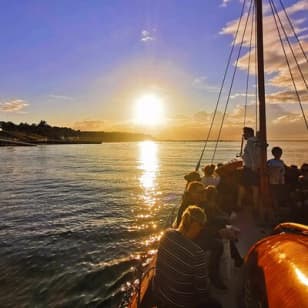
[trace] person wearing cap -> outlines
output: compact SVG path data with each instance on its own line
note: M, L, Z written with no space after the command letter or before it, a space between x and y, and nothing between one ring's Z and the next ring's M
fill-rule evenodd
M177 229L169 229L165 232L160 241L157 254L156 271L154 279L154 288L158 307L208 307L217 308L221 307L220 303L213 299L210 294L208 271L208 264L205 252L196 244L193 241L203 228L207 220L206 215L200 207L191 204L184 212L179 225Z
M198 171L193 171L189 173L184 176L184 179L187 181L185 190L187 190L189 183L193 182L194 181L200 182L201 180L201 179L200 175Z

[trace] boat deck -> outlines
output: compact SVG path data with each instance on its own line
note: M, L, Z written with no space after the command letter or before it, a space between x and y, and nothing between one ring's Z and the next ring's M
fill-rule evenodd
M225 253L222 260L221 268L222 276L226 285L229 288L225 291L219 290L213 287L212 288L213 297L217 298L224 308L238 308L238 301L237 297L239 293L243 271L243 267L239 268L234 266L233 261L228 253ZM247 253L249 249L255 242L264 237L269 235L272 229L257 226L256 222L250 210L251 209L245 209L238 213L237 212L237 217L233 220L232 225L239 227L241 231L237 245L240 254L244 257ZM226 247L225 252L229 251L228 247ZM226 240L226 245L229 243Z

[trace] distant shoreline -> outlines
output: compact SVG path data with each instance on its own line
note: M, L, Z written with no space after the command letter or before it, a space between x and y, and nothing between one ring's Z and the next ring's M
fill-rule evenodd
M8 140L0 139L0 147L21 146L29 146L50 145L84 145L114 143L123 143L144 142L149 141L156 142L169 143L167 142L176 143L197 143L206 142L203 140L161 140L152 138L154 139L132 140L119 140L97 141L58 141L36 142L31 143L27 142L24 142L16 140ZM268 142L274 142L281 143L286 142L303 143L308 142L308 140L268 140ZM241 140L221 140L220 143L232 142L233 143L239 143ZM216 140L210 140L207 142L216 142Z
M205 140L191 140L187 139L179 140L169 140L157 139L154 141L161 142L205 142ZM287 140L279 139L269 139L268 142L308 142L308 138L307 140L303 140L285 139ZM241 142L241 140L221 140L218 142ZM207 142L216 142L216 140L210 140Z

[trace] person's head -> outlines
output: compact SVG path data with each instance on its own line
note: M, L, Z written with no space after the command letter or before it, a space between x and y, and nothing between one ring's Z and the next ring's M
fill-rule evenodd
M191 172L184 176L184 179L189 183L193 181L201 181L201 179L200 174L196 171L192 171L194 172Z
M279 147L273 147L271 152L275 159L280 159L282 155L282 151L283 152L281 148Z
M253 128L249 127L244 127L243 130L243 136L246 141L248 138L249 138L254 136L254 132Z
M191 239L194 239L200 232L203 228L207 220L207 218L205 212L200 207L193 205L191 205L187 207L187 208L183 213L182 215L180 224L178 230L185 236Z
M304 177L308 177L308 163L304 163L304 165L303 163L300 170L302 174Z
M204 175L207 176L211 176L213 173L215 169L215 165L211 164L209 165L205 165L203 169Z
M206 200L210 203L216 202L217 200L218 192L217 188L213 185L208 185L205 189L206 196Z
M190 200L195 204L200 205L201 202L204 198L204 189L205 189L204 185L200 182L196 181L193 181L188 184L187 190Z

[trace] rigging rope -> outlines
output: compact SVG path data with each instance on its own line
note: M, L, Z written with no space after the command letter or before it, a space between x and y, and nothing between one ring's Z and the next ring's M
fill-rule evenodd
M274 2L272 0L272 5L275 12L279 21L280 26L282 29L285 37L287 41L292 54L296 64L301 76L306 87L306 89L308 89L308 85L305 79L299 64L293 50L292 45L290 42L284 27L279 15L279 14Z
M255 18L255 27L254 31L255 37L255 121L256 121L255 126L255 130L257 133L258 127L258 83L257 66L257 61L258 63L257 54L257 29L256 16L254 16Z
M237 27L236 33L234 39L232 43L232 47L229 55L226 68L224 74L222 82L217 100L215 108L209 129L206 140L199 159L195 168L195 171L198 171L208 142L212 129L217 112L218 107L222 92L227 74L230 64L233 52L238 34L243 15L245 7L246 1L247 0L244 0L243 3L242 7L239 21Z
M253 0L250 3L250 4L244 29L240 46L236 61L234 70L232 78L231 83L228 94L227 100L226 102L224 111L223 116L220 127L218 136L215 144L214 151L212 156L211 163L213 163L215 157L218 144L220 138L223 125L226 114L227 108L230 98L230 96L232 89L235 76L237 70L238 62L243 44L244 37L245 35L248 22L250 15L253 2Z
M284 5L282 1L283 0L279 0L282 8L283 8L285 14L292 30L295 38L297 39L299 45L304 57L305 57L305 58L308 63L308 60L306 54L298 37L294 28L293 24L288 15Z
M248 100L248 92L249 82L250 72L251 54L251 50L253 33L254 23L254 10L255 8L253 4L252 11L252 15L251 13L252 18L251 27L250 38L248 62L247 74L246 83L245 105L244 110L244 114L243 127L247 126L246 125L247 108ZM243 152L243 143L244 141L242 136L240 152L239 156L242 156Z
M271 0L269 0L269 2L273 15L273 16L276 26L280 41L284 54L288 67L291 77L292 82L296 93L301 110L305 123L307 129L308 131L308 124L304 111L299 94L294 80L292 71L290 65L285 49L281 35L276 18L273 6L273 1Z

